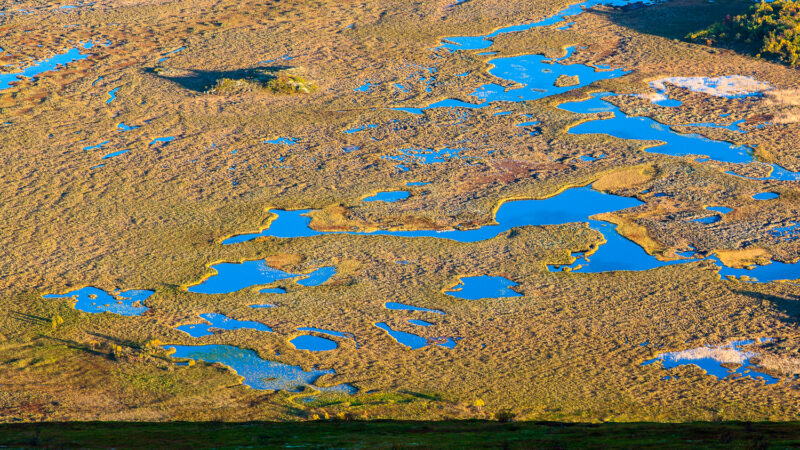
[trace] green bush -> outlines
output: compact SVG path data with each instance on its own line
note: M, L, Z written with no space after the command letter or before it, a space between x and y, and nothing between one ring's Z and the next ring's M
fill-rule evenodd
M726 17L722 22L717 22L704 30L689 34L686 39L710 45L719 45L742 48L754 53L759 57L777 60L793 67L800 65L800 5L792 0L776 0L770 3L764 1L752 7L747 14Z

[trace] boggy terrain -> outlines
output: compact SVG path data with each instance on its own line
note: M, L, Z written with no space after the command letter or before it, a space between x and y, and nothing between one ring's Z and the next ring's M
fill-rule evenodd
M800 255L797 131L799 74L786 66L680 39L751 6L749 1L584 2L585 10L568 2L436 1L101 1L89 2L17 1L0 8L0 180L0 251L0 417L4 421L75 420L301 420L334 417L417 419L468 418L592 421L798 420ZM590 202L565 201L550 210L535 206L574 192L589 192ZM475 239L452 239L471 230L488 233ZM642 363L678 355L680 364ZM536 212L514 216L521 204Z

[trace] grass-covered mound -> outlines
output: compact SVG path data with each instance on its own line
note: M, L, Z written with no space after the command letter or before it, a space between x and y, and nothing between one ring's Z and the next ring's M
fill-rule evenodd
M207 92L213 94L219 94L223 95L230 94L264 90L276 94L296 94L303 93L307 94L316 91L317 88L315 84L303 77L297 69L288 69L275 72L265 70L257 71L254 75L240 78L220 78Z
M692 41L741 49L754 53L759 57L778 60L793 67L800 65L800 4L792 0L776 0L770 3L763 1L755 5L745 14L726 17L723 21L715 23L702 31L691 33L686 37Z
M305 77L305 68L299 67L273 66L275 67L262 67L223 71L211 71L168 68L158 67L150 71L159 77L168 79L189 90L217 95L228 95L248 93L291 94L307 94L317 91L317 85Z

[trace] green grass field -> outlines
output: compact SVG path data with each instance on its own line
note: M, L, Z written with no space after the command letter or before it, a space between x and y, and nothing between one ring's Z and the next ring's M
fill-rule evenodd
M239 423L111 423L107 422L19 424L0 425L0 446L15 447L85 448L100 447L129 448L230 448L253 447L284 448L574 448L690 448L747 449L787 448L800 446L800 423L755 423L733 422L669 424L644 423L573 424L540 422L504 423L469 420L429 422L410 421L269 423L261 422Z

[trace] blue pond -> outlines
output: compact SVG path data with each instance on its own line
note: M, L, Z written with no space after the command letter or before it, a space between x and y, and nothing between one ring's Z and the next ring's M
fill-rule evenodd
M307 331L320 333L338 337L347 338L354 338L354 335L352 333L344 332L340 332L331 330L323 329L312 327L298 327L297 330L302 331Z
M777 227L770 230L770 234L774 237L778 238L785 241L792 241L797 240L800 236L800 223L794 223L794 224L781 227Z
M445 162L454 158L460 158L460 152L464 150L461 148L443 148L439 150L427 149L405 148L407 149L398 149L401 155L386 155L381 157L384 159L398 161L406 163L412 163L429 164Z
M219 263L211 266L217 273L198 284L188 288L188 292L207 294L222 294L235 292L248 287L256 285L268 284L278 280L296 277L297 275L269 267L263 259L238 263Z
M671 369L681 365L694 365L705 371L708 375L712 375L720 379L724 379L731 375L752 378L761 377L767 385L777 383L779 379L763 373L758 372L749 366L750 359L756 355L755 353L742 351L740 347L755 343L754 339L732 342L725 345L713 347L702 347L694 349L660 354L656 358L643 362L642 365L649 365L659 361L664 369ZM736 370L730 371L721 365L726 364L740 364ZM766 342L770 340L765 338L759 342Z
M779 197L779 194L770 192L761 192L763 193L758 193L752 196L753 199L758 200L770 200L775 199Z
M163 58L158 59L158 62L162 62L166 60L170 56L183 50L187 47L184 46L168 52L162 54Z
M421 326L429 326L433 325L433 323L418 319L408 319L407 322L414 325Z
M263 390L283 390L297 393L299 387L308 387L325 392L334 392L348 394L354 394L358 390L347 384L341 384L329 387L318 387L313 384L321 375L336 373L332 370L316 370L304 371L301 367L260 359L254 351L225 345L184 346L178 345L166 345L165 349L176 349L171 357L206 361L210 363L221 363L233 369L236 373L244 378L243 383L251 388Z
M470 300L475 300L487 298L495 298L514 297L521 296L521 294L510 288L519 284L502 277L485 275L460 278L461 282L451 290L444 292L448 295L458 298Z
M318 286L324 283L330 279L336 272L335 267L331 266L327 266L316 269L305 277L297 281L297 284L304 286L311 287Z
M354 128L345 130L343 133L348 134L350 134L362 131L366 129L370 129L377 128L377 124L366 124L368 125L363 125L359 127Z
M386 302L384 305L385 308L392 310L417 311L428 312L445 315L443 311L413 306L396 302Z
M482 108L488 105L488 103L484 102L477 104L462 101L454 99L445 99L422 108L408 107L393 107L389 109L407 112L414 114L422 114L426 110L434 108L457 108L475 109Z
M347 332L341 332L313 327L298 327L297 330L300 331L316 332L314 333L324 334L336 337L351 339L355 342L355 347L359 349L359 345L354 334Z
M127 125L123 122L122 122L117 125L117 128L122 131L129 131L134 130L139 128L139 126L129 126Z
M301 215L309 210L293 211L270 210L278 216L271 222L269 227L260 233L237 236L226 240L222 243L234 243L253 239L259 236L292 237L339 233L367 235L383 235L407 237L429 237L449 239L461 242L475 242L491 238L514 227L533 225L549 225L587 221L587 217L596 214L624 209L643 204L638 199L616 196L599 192L587 187L569 189L553 197L541 200L517 200L504 203L498 210L495 217L497 224L487 225L477 229L436 231L432 230L403 231L343 232L322 233L309 229L310 218Z
M589 273L626 270L631 271L646 270L691 261L686 259L662 261L647 253L638 245L618 234L616 225L589 219L592 215L634 207L644 204L637 199L598 192L587 186L568 189L552 197L540 200L518 200L506 202L500 206L495 217L496 224L488 225L475 229L438 231L434 230L353 232L318 232L309 228L310 218L302 216L307 210L290 212L275 210L269 211L277 215L268 228L260 233L237 236L227 239L224 243L242 242L260 236L291 237L341 233L357 235L380 235L404 237L428 237L453 240L461 242L475 242L492 238L515 227L535 225L553 225L574 222L587 222L591 228L601 233L607 241L590 255L584 255L568 267L574 271ZM730 275L739 276L746 275L761 281L795 279L800 277L800 265L774 262L764 266L757 266L751 270L723 268L719 273L724 276ZM562 265L554 265L551 270L564 269Z
M300 335L289 341L297 350L320 351L328 351L336 349L338 346L336 342L329 339L311 335Z
M130 151L128 150L130 149L127 149L123 150L112 152L103 156L102 159L107 159L122 155Z
M709 206L704 209L717 212L724 214L727 214L733 210L732 208L717 206L718 207Z
M95 145L83 147L83 150L86 151L91 150L98 149L109 143L110 141L106 140L108 141L105 141Z
M572 127L569 131L574 134L605 134L624 139L645 140L655 140L664 142L665 144L646 149L645 151L678 156L693 155L706 155L715 160L733 163L747 163L752 161L751 151L748 147L737 146L721 141L714 141L695 134L679 134L668 127L647 117L630 117L621 112L617 107L603 100L603 98L612 95L605 93L593 95L590 99L577 102L570 102L559 105L559 108L572 112L584 114L605 111L613 112L615 117L608 119L587 121Z
M593 67L582 64L553 64L551 60L541 55L525 55L513 57L492 59L489 63L495 66L488 72L499 78L516 82L524 85L524 87L508 90L504 87L496 84L487 84L480 87L470 95L489 102L500 101L518 102L538 99L567 92L590 84L596 81L619 77L629 72L618 69L612 70L598 71ZM561 75L572 76L578 76L579 81L578 85L557 87L554 84Z
M261 290L260 289L259 293L266 294L270 293L273 294L284 294L288 291L282 288L266 288Z
M280 137L280 138L269 140L263 141L266 143L281 145L294 146L292 145L298 144L297 143L296 139L288 137Z
M409 193L406 191L385 191L383 192L379 192L372 196L367 197L362 200L365 202L372 202L376 201L389 202L389 203L398 201L406 199L409 197Z
M584 155L577 157L582 161L587 162L591 162L607 157L604 155L600 155L596 157L594 157L586 155Z
M47 294L42 297L46 299L67 298L73 298L76 302L74 306L78 310L89 313L98 313L107 312L127 316L138 316L149 309L141 304L155 292L146 290L132 290L108 293L100 289L93 287L85 287L65 294Z
M749 277L751 281L766 282L784 280L792 280L800 278L800 267L798 263L790 264L773 261L765 265L760 265L750 268L737 269L723 266L721 262L714 255L710 259L714 260L721 268L719 272L720 276L745 277Z
M0 91L8 89L12 83L22 78L33 78L45 72L56 70L59 65L66 65L72 62L88 58L89 54L81 54L80 49L89 49L93 47L92 41L80 44L76 47L68 50L66 52L38 62L31 66L19 72L11 73L0 73Z
M721 220L721 216L716 215L712 216L695 219L692 221L704 224L711 224L719 222Z
M284 238L290 238L314 236L321 234L309 228L311 218L306 215L312 210L296 210L292 211L276 210L272 210L269 212L277 215L270 223L268 228L261 232L257 233L237 235L224 239L221 244L233 244L248 241L263 236L270 236Z
M176 138L173 136L169 136L165 137L159 137L152 140L148 145L153 145L159 143L168 143L174 140Z
M652 103L665 107L677 107L681 105L682 103L681 101L664 97L664 98L653 100Z
M696 134L682 134L674 131L669 127L647 117L630 117L626 115L615 106L602 99L615 95L608 93L593 94L588 100L563 103L558 107L567 111L583 114L602 112L613 112L613 118L597 119L583 122L571 128L569 132L575 134L605 134L624 139L661 141L663 144L644 149L645 151L676 156L705 155L716 161L743 164L757 161L749 147L736 145L723 141L715 141ZM770 166L772 170L770 176L763 179L791 181L800 180L800 173L791 172L773 164L761 163Z
M377 84L369 83L371 82L365 82L365 83L355 88L354 91L361 92L368 92L372 87L377 86Z
M587 220L591 228L603 234L606 241L590 256L579 254L576 262L569 266L573 272L592 273L615 271L641 271L671 265L684 263L688 260L660 261L643 250L640 246L620 235L617 231L616 225L594 220ZM564 267L553 265L549 268L554 271Z
M493 43L490 39L502 34L513 32L525 31L537 27L549 26L560 23L567 18L576 16L580 14L585 10L594 6L603 4L608 5L625 5L633 2L630 0L587 0L583 2L571 5L544 19L534 22L500 28L491 33L481 36L469 36L449 37L444 39L438 48L444 48L452 51L459 50L481 50L490 47Z
M264 260L252 260L239 263L219 263L211 266L217 273L199 283L188 288L188 292L207 294L223 294L235 292L252 286L268 284L283 279L303 277L295 282L300 285L310 287L322 285L336 273L335 267L329 266L319 268L306 275L290 273L269 267ZM261 289L260 293L271 293L282 294L287 291L280 288Z
M199 314L201 318L209 322L208 324L192 324L177 326L176 329L184 332L193 337L197 338L210 335L215 334L215 329L224 330L250 329L259 331L272 332L273 330L260 322L250 321L243 321L229 318L224 315L216 313L208 313L206 314Z
M423 337L410 333L392 329L387 323L379 322L374 324L375 326L387 332L387 334L401 344L412 349L418 349L426 347L430 345L436 345L448 348L454 348L456 344L455 340L452 338L437 338L429 340Z
M108 104L112 102L112 101L116 99L116 93L119 89L121 87L117 87L112 89L108 92L108 93L110 97L106 102L106 104Z
M431 104L423 108L404 107L400 108L390 108L416 114L422 114L424 110L435 108L451 108L455 107L473 109L486 107L492 102L500 101L517 102L535 100L566 92L586 86L596 81L620 77L628 73L622 69L608 70L598 70L593 67L582 64L570 64L556 63L542 55L522 55L519 56L493 59L488 62L494 66L489 71L493 76L521 84L522 87L510 89L498 84L484 84L469 95L478 99L480 103L469 103L453 99L442 100ZM556 80L562 76L578 76L578 84L570 86L556 86Z

